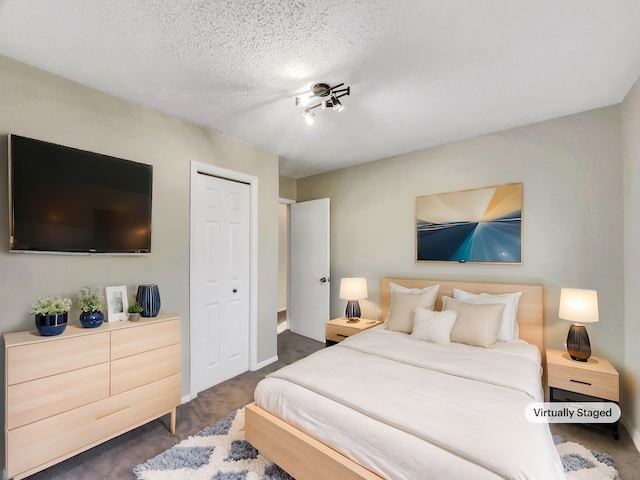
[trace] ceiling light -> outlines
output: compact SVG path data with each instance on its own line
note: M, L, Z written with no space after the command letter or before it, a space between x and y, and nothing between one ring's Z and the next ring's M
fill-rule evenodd
M309 109L305 109L304 113L303 111L303 116L305 120L305 123L310 126L314 124L314 118L315 114L314 113L309 111Z
M350 87L344 87L344 82L333 87L327 83L321 82L313 85L310 91L295 97L295 105L302 105L306 107L303 116L308 125L314 124L314 114L312 110L321 106L323 110L328 109L332 109L341 112L345 107L339 99L346 95L350 95ZM308 106L311 101L314 97L322 97L322 100L313 105Z
M333 99L332 103L333 105L333 110L338 110L336 111L341 112L345 107L338 98L334 96Z

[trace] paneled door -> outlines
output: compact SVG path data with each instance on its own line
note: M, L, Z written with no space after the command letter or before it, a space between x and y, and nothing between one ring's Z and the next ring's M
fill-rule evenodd
M294 203L290 207L290 270L289 327L292 332L323 342L325 334L325 324L330 318L330 198Z
M195 202L192 206L191 292L192 296L190 322L192 393L196 393L249 370L249 294L250 280L250 186L244 183L198 173L193 184Z

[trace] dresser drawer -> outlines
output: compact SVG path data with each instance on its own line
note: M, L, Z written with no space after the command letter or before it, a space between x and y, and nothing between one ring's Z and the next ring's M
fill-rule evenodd
M79 337L46 340L37 343L14 346L7 349L7 384L11 385L36 379L50 376L109 361L109 351L110 337L108 331Z
M111 332L111 359L113 360L163 347L169 345L180 343L180 323L178 319L168 321L154 323Z
M605 373L585 370L553 364L548 364L548 382L549 386L554 387L587 395L614 401L619 401L619 376Z
M7 428L11 429L49 417L105 398L109 396L109 363L104 363L52 376L12 385L7 387Z
M135 427L169 412L179 404L180 388L180 375L170 377L136 389L12 430L8 432L8 450L7 473L9 478L31 471L38 471L45 465L52 464Z
M155 381L160 379L174 375L180 372L180 344L175 344L146 352L121 358L113 361L111 365L111 394L114 395Z

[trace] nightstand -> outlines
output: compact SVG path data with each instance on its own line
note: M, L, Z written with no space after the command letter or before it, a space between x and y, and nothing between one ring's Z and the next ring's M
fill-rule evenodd
M348 322L347 318L342 317L340 318L332 319L326 323L325 340L326 338L326 346L330 346L340 342L346 338L360 332L381 324L383 322L377 320L361 318L358 322Z
M601 402L610 401L619 403L619 376L617 371L606 359L598 357L590 357L587 362L573 361L567 352L556 350L546 350L547 372L547 380L551 402ZM601 429L611 432L615 439L619 439L618 421L614 423L586 424Z

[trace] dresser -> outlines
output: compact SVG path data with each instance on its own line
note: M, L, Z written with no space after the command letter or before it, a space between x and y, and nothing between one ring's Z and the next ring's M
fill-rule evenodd
M60 336L44 337L33 331L4 334L5 346L5 399L6 469L8 478L21 479L163 415L170 414L170 431L175 434L176 408L180 401L180 317L161 312L156 318L143 318L136 322L125 321L106 323L97 328L88 329L78 325L69 325Z

